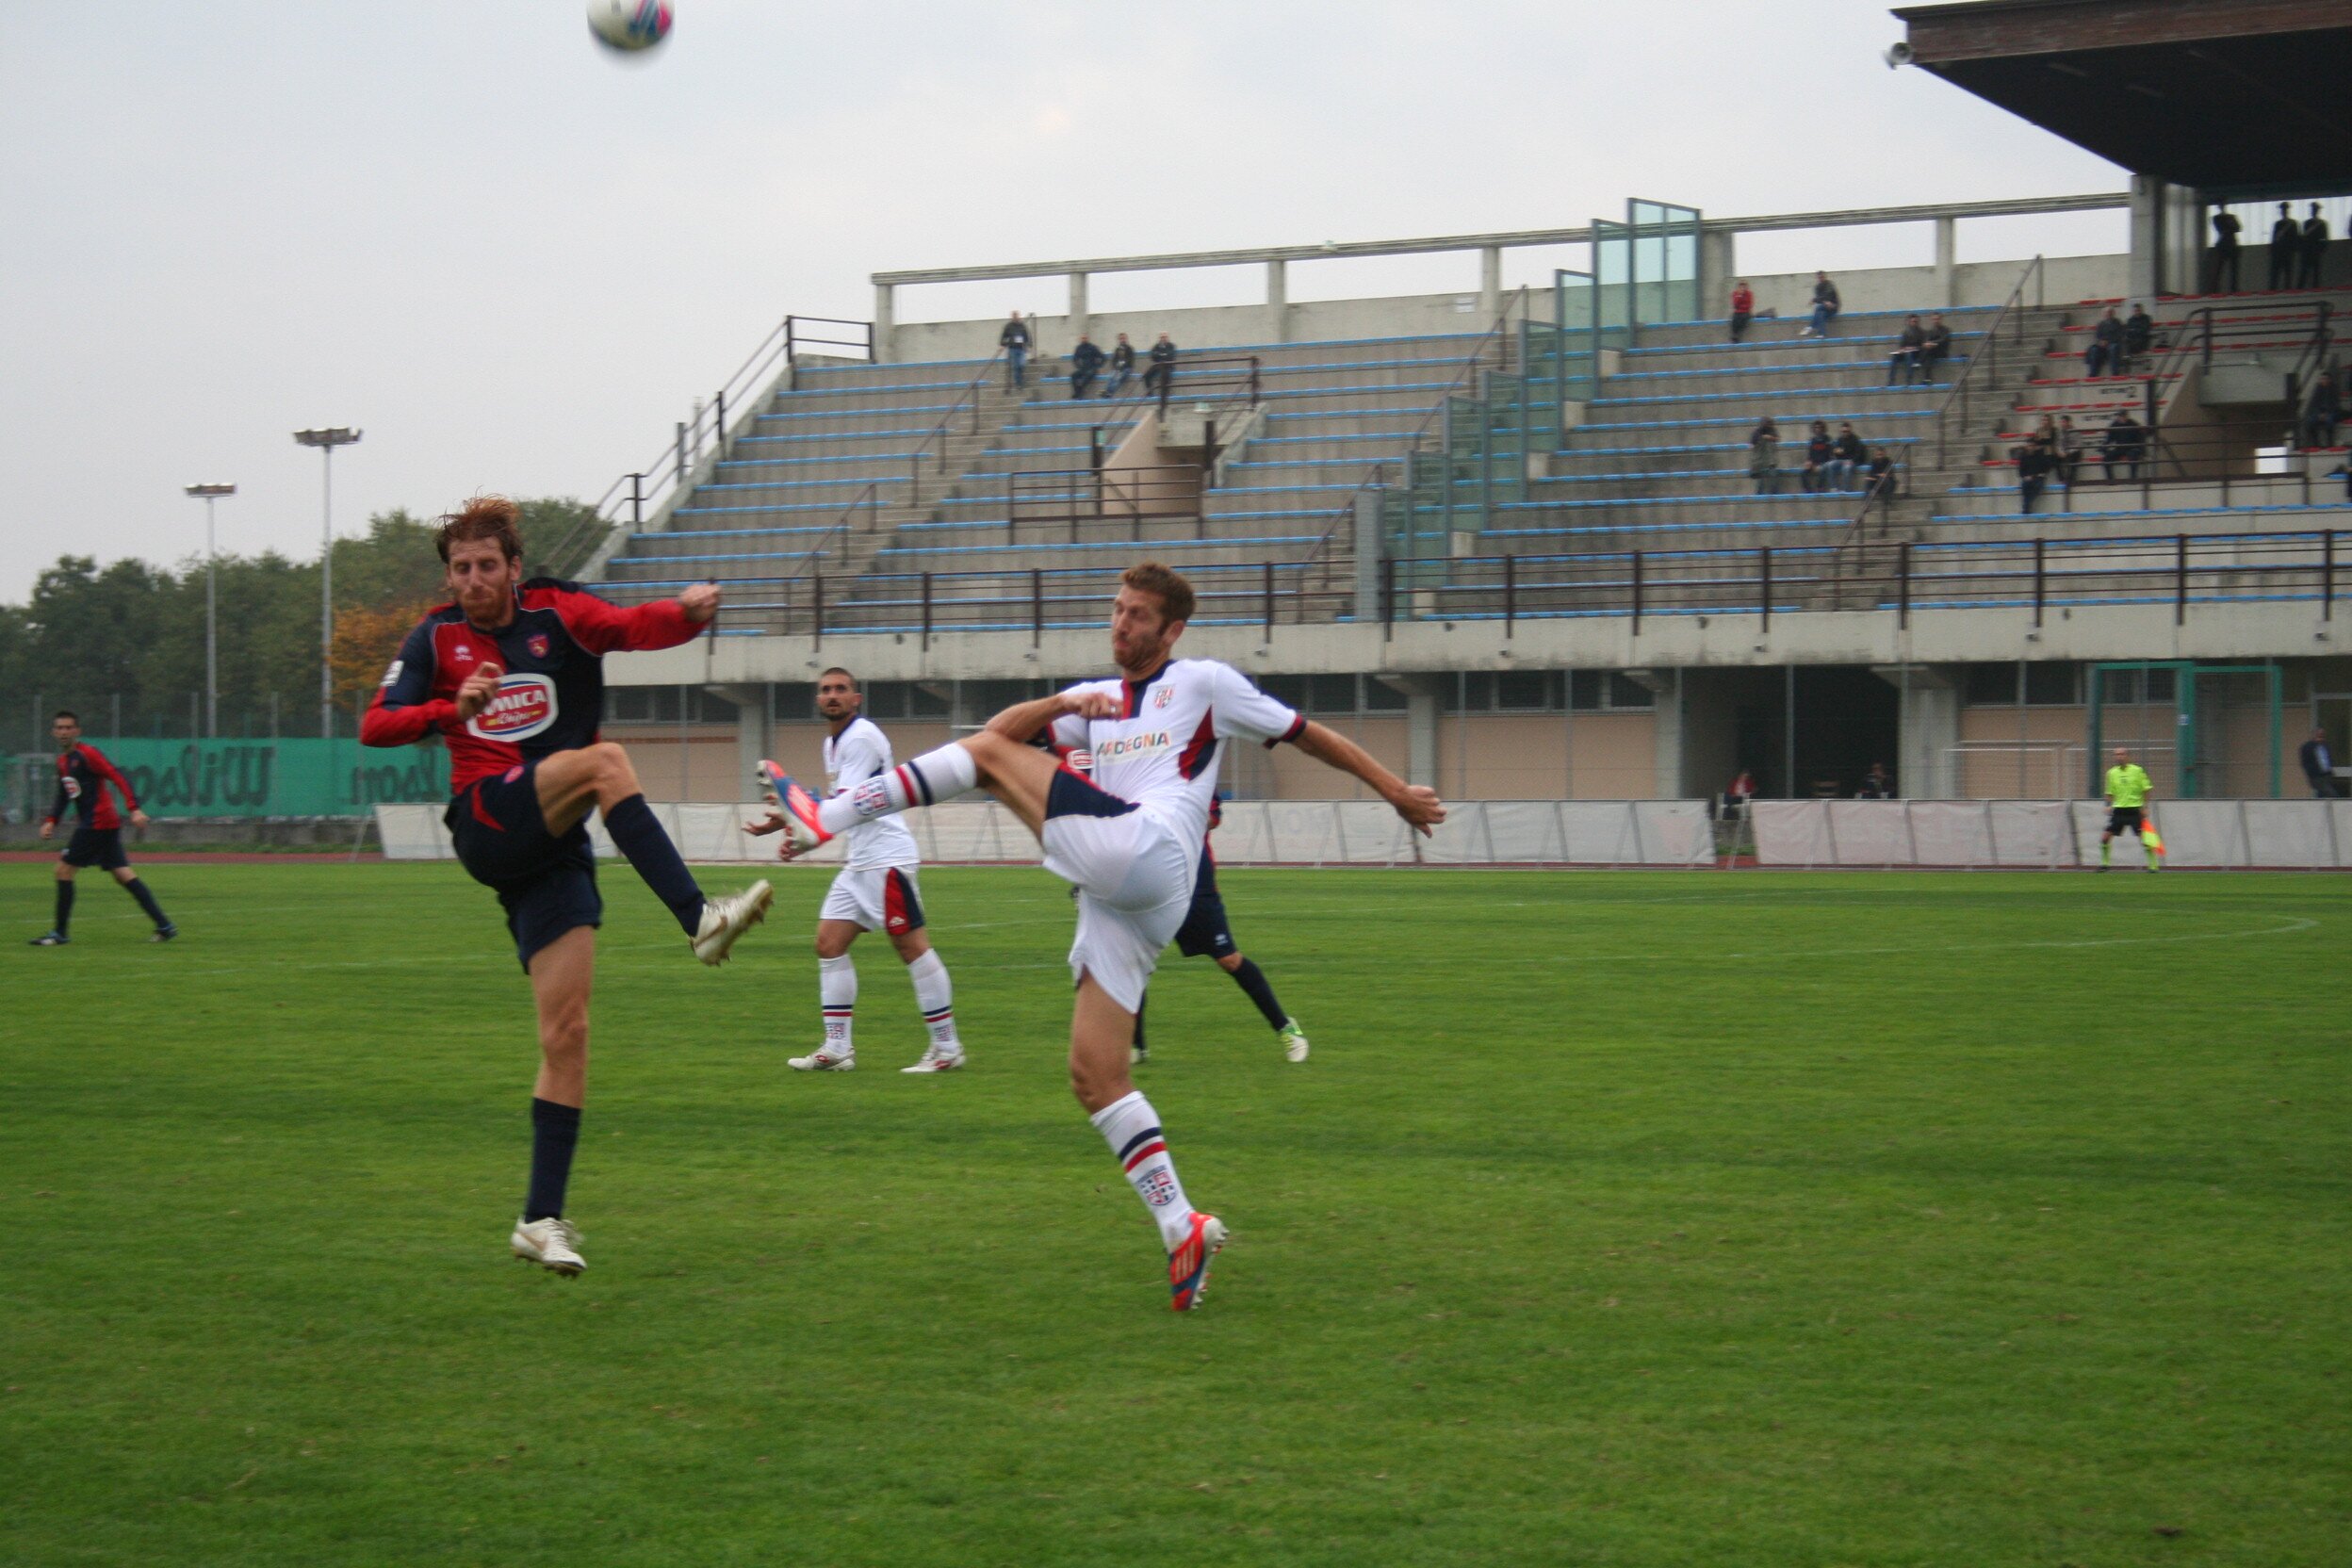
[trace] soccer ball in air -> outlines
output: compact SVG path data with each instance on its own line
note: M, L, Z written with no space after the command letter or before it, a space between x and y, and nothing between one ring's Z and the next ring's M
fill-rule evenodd
M674 11L667 0L589 0L587 14L590 29L598 41L616 51L635 54L659 45L669 34Z

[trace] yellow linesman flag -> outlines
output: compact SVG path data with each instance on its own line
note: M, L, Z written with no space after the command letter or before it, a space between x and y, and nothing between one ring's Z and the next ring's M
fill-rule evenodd
M2141 833L2142 841L2147 850L2161 857L2165 853L2164 842L2151 817L2144 817Z

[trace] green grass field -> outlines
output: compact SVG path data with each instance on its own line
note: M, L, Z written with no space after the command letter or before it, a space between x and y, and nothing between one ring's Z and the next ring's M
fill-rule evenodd
M489 897L445 865L151 867L185 941L151 948L132 904L90 874L69 950L0 946L0 1554L14 1563L1110 1564L2340 1565L2352 1559L2352 1097L2345 1004L2352 880L2309 876L1227 874L1237 932L1315 1037L1313 1061L1289 1067L1237 988L1204 961L1168 958L1153 992L1154 1060L1143 1072L1192 1194L1234 1228L1203 1312L1169 1315L1156 1237L1063 1084L1069 901L1042 871L934 871L923 887L975 1069L954 1079L902 1078L922 1039L907 983L877 939L861 945L860 1072L808 1079L782 1067L815 1037L814 871L783 874L777 913L721 972L698 969L649 893L610 868L591 1101L572 1197L592 1270L570 1283L506 1259L529 1149L530 1006ZM45 868L0 869L0 930L30 937L48 922Z

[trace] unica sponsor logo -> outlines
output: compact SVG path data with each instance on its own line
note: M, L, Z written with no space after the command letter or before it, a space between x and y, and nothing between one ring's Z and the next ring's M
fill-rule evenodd
M1119 737L1102 742L1095 748L1096 765L1105 765L1136 759L1172 748L1174 744L1170 731L1155 730Z
M514 743L541 733L550 727L558 715L553 680L540 674L510 674L502 678L498 691L481 713L467 725L468 731L481 739Z

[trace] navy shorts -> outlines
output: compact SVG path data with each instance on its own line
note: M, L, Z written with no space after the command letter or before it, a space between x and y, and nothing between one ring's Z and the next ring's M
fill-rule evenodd
M535 763L527 763L479 780L455 795L446 814L459 859L470 875L497 892L526 971L535 954L573 928L600 926L602 905L596 884L594 856L584 821L561 836L548 832L536 797Z
M2129 834L2137 838L2143 831L2143 808L2112 808L2106 832L2112 835Z
M78 868L97 867L110 872L126 867L129 862L122 847L120 828L95 828L85 825L75 827L61 856L64 864Z
M1220 958L1237 952L1221 895L1216 884L1214 861L1204 851L1197 874L1193 900L1174 939L1182 956Z

